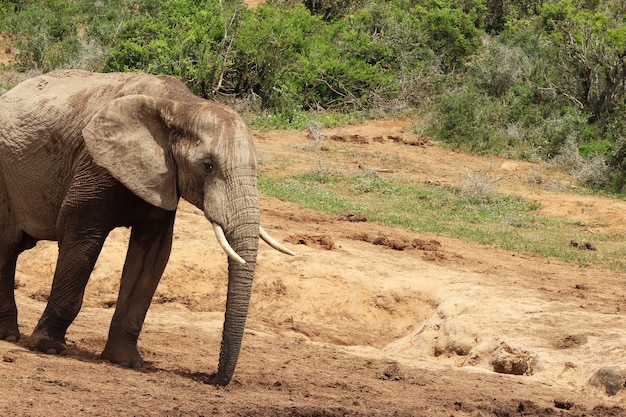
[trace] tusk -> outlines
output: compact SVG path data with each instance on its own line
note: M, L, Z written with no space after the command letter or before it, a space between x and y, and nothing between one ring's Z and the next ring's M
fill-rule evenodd
M297 254L279 243L273 238L260 226L259 227L260 237L269 245L275 249L283 253L289 255L294 256Z
M245 260L238 255L233 249L228 242L223 231L222 227L216 224L213 224L215 234L219 243L222 248L230 258L237 262L241 264L246 264Z

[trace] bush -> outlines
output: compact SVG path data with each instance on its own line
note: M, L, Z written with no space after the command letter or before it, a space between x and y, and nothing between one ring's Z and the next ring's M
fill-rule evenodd
M233 56L232 45L237 32L237 27L245 17L246 9L241 1L230 2L223 6L219 0L170 0L161 2L146 1L137 3L137 9L122 26L116 38L121 40L113 48L104 62L103 71L122 71L139 70L152 73L173 75L183 79L194 92L204 97L210 97L222 86L226 69Z
M65 65L80 55L81 43L78 37L76 25L70 17L75 11L72 4L59 0L54 0L45 3L34 2L24 5L22 10L17 13L18 7L14 4L6 4L4 8L5 12L3 16L4 20L3 27L12 29L15 38L14 42L15 60L18 70L36 69L42 71L48 71Z
M361 0L303 0L303 3L312 14L321 16L324 20L329 21L337 20L342 18L359 7L365 1Z
M465 64L469 56L477 52L481 44L481 37L482 33L474 24L475 17L460 9L448 7L435 7L428 9L419 6L412 10L420 20L420 28L428 34L426 43L439 57L444 71L449 72Z
M261 98L264 108L275 108L279 111L289 108L302 107L302 102L298 100L299 89L294 80L295 75L303 70L303 56L307 55L311 46L310 38L320 29L319 19L312 16L302 5L290 8L280 9L264 6L257 7L241 27L234 47L237 52L233 64L233 82L235 94L242 96L253 94Z
M546 3L540 8L542 29L553 47L554 65L559 69L559 76L553 79L554 85L561 94L565 95L591 115L590 122L596 122L608 117L619 103L623 102L626 97L626 23L623 18L623 10L613 10L609 7L590 7L586 3L577 4L569 0L563 0L552 3Z
M238 54L234 64L233 74L241 75L236 93L241 96L253 94L261 98L264 108L282 112L295 109L314 110L368 111L379 105L389 108L401 106L397 102L403 86L413 82L413 75L425 66L415 58L429 54L416 52L417 46L424 42L415 42L414 31L404 30L413 23L402 19L403 14L385 4L373 4L345 18L331 22L324 22L319 16L313 16L301 5L280 9L260 6L242 28L236 47Z
M559 164L563 169L567 171L583 185L595 188L602 188L608 185L610 178L610 170L607 164L604 155L596 155L589 157L583 157L580 153L575 139L569 138L561 148L560 152L555 158L555 162Z
M530 80L530 76L533 71L533 63L531 60L520 47L509 45L496 41L489 41L485 46L480 56L472 62L472 65L469 71L473 81L478 87L494 97L501 97L507 94L512 87L527 84Z
M425 127L425 132L454 147L473 152L484 153L490 152L502 153L506 147L506 143L498 132L498 127L503 124L498 120L501 116L500 106L497 100L490 97L482 92L474 86L468 85L462 85L447 92L440 96L434 107L435 116L429 117L431 124Z

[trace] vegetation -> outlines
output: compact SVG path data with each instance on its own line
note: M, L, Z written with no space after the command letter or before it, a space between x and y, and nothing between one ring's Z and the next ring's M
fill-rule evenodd
M622 192L626 185L626 30L623 0L517 0L506 4L489 0L349 0L271 0L251 10L240 0L131 0L127 1L103 0L0 0L0 31L11 34L15 57L13 68L22 71L44 71L67 67L103 71L139 71L170 74L182 78L196 94L233 102L245 113L255 115L257 125L302 127L312 117L319 120L319 114L338 113L374 117L411 111L421 115L415 128L454 148L535 160L557 159L586 185Z

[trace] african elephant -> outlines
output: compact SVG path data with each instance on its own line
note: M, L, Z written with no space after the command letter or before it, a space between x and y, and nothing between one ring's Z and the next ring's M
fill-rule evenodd
M232 377L239 355L248 308L260 237L276 249L289 254L294 254L271 238L260 226L260 212L256 181L256 159L251 138L241 118L228 107L195 96L179 81L171 77L121 73L103 74L64 70L54 72L25 81L0 97L0 340L17 341L20 336L14 292L15 271L18 255L42 240L58 240L59 255L47 305L29 340L30 349L59 354L66 354L65 333L81 308L85 287L107 235L115 227L131 227L131 233L115 311L102 357L123 366L140 368L144 363L137 348L137 340L153 295L169 258L176 210L180 196L201 209L212 225L220 243L229 256L227 301L218 370L212 383L226 386Z

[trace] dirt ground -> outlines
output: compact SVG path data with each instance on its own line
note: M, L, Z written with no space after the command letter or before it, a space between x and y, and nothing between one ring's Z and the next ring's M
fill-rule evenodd
M12 57L12 49L10 43L10 39L9 35L5 34L0 34L0 64L5 64L9 63Z
M112 416L457 416L626 416L626 367L625 274L495 249L440 236L412 233L363 221L356 212L337 217L324 215L277 199L262 197L262 224L298 256L287 257L262 244L243 349L232 384L220 389L203 382L217 368L226 286L226 260L201 213L183 201L179 209L172 256L150 310L138 345L148 364L143 370L128 370L99 359L113 311L129 231L116 229L108 240L89 283L82 312L68 331L69 355L60 357L28 351L26 341L45 305L55 264L56 243L42 242L19 258L16 289L22 338L19 343L0 342L0 414L27 416L77 415ZM572 193L573 180L545 165L465 155L447 151L409 133L410 121L386 120L324 131L326 139L316 144L305 132L254 132L261 170L290 174L314 169L375 170L380 175L408 178L414 181L457 185L466 180L468 171L489 179L503 192L514 192L539 201L546 216L562 216L592 224L594 229L625 234L626 202Z

